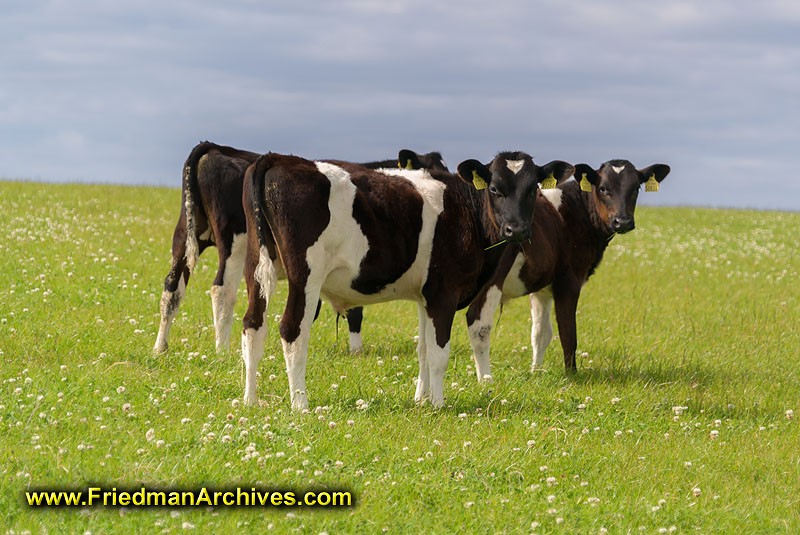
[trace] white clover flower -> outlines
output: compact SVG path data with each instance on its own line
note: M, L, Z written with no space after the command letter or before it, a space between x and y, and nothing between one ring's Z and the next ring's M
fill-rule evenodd
M116 390L117 393L120 394L124 393L126 389L124 386L118 386Z
M153 428L149 428L145 434L145 437L148 442L152 442L154 440L155 436L155 432Z

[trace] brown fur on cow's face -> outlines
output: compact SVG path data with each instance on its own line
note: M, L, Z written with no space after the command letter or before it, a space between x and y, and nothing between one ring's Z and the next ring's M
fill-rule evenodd
M576 165L576 177L579 181L584 174L588 181L594 186L591 193L597 213L611 232L622 234L635 229L634 213L641 186L652 176L660 183L670 171L669 166L662 164L655 164L639 171L628 160L611 160L601 165L599 169L595 171L585 164Z
M501 152L487 167L475 160L468 160L459 165L458 172L461 178L479 188L486 187L489 197L489 218L502 237L510 242L520 242L530 238L531 226L539 184L550 176L560 183L573 175L574 167L566 162L554 161L541 167L536 165L528 154L521 152Z

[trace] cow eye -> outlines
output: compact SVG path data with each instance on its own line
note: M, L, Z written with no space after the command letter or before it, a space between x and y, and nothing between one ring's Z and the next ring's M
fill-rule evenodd
M608 189L603 185L602 184L599 188L599 190L602 194L606 194L608 193Z
M495 187L496 186L490 185L488 189L491 194L498 197L502 197L502 195L498 189Z

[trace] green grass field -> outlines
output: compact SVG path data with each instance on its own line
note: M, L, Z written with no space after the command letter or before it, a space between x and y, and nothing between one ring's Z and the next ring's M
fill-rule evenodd
M259 379L260 407L239 405L244 386L238 334L247 299L241 285L231 354L215 355L209 289L218 262L213 248L202 256L172 331L168 355L152 357L162 282L169 266L171 237L180 204L179 190L0 182L0 524L6 533L176 533L181 532L384 533L799 533L800 525L800 359L799 214L679 208L639 208L635 232L614 239L603 263L583 291L578 319L579 373L565 377L560 345L554 340L545 359L546 371L531 376L527 298L508 303L492 335L493 385L476 383L463 312L457 314L446 384L446 409L414 406L416 306L403 302L365 308L364 352L353 357L347 353L347 330L326 305L313 329L307 376L311 415L291 414L277 324L287 289L282 282L270 311L274 316ZM358 504L350 509L210 509L28 508L23 493L30 487L83 487L89 483L122 487L260 486L282 488L350 488Z

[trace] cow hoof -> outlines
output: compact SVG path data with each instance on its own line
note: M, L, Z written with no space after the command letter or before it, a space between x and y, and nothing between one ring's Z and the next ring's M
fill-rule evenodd
M164 354L167 353L168 349L168 345L167 344L159 345L161 344L156 344L153 348L152 352L154 356L159 356Z
M305 391L297 391L292 397L291 405L293 411L298 412L302 412L308 409L308 403Z
M482 377L479 382L483 384L489 384L493 383L493 376L489 374L487 374Z
M253 406L257 405L258 401L258 398L256 393L252 392L245 392L244 396L243 397L243 403L248 406Z
M444 405L443 397L442 399L431 399L431 406L435 409L441 409Z

